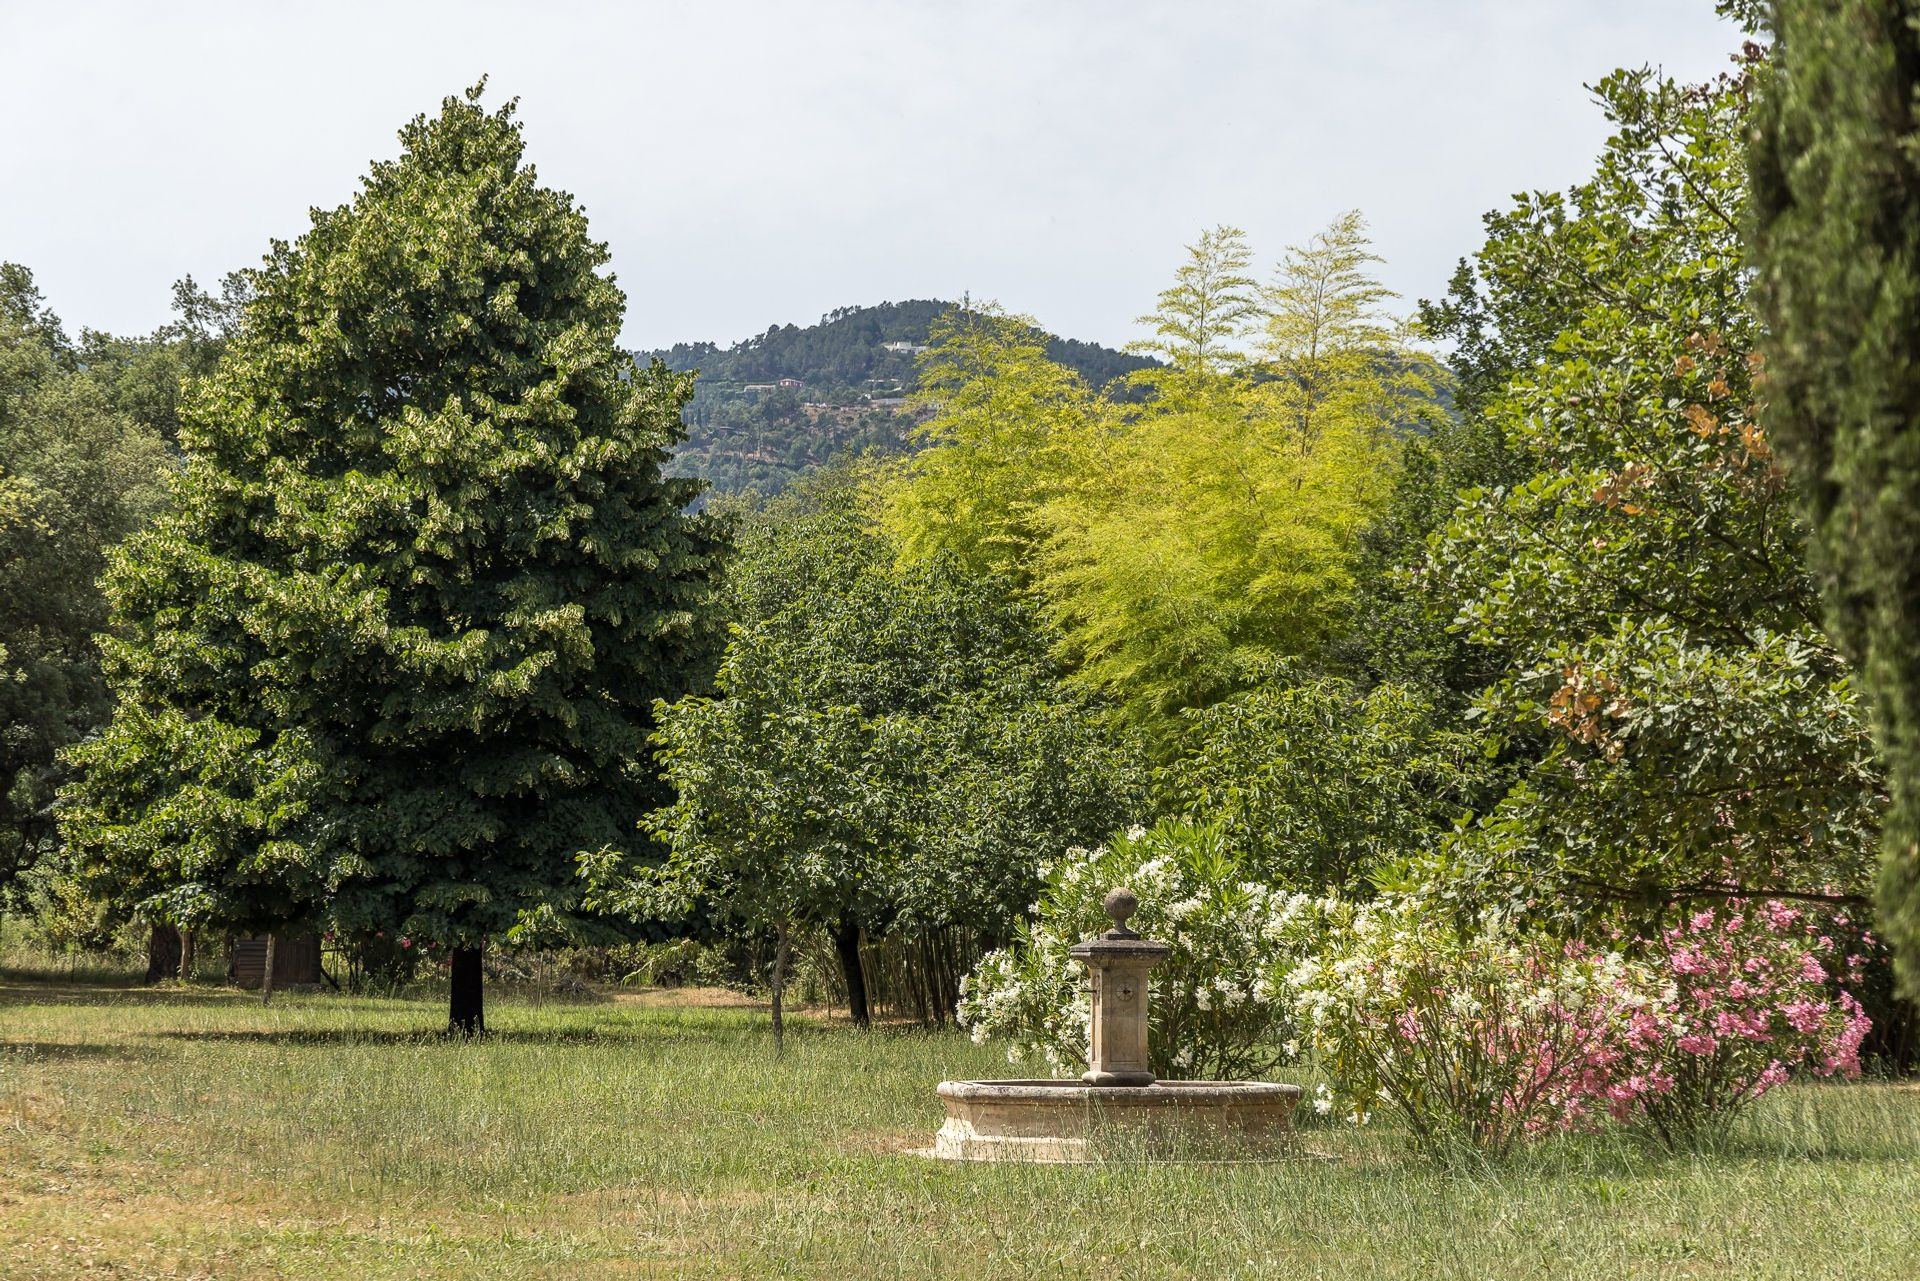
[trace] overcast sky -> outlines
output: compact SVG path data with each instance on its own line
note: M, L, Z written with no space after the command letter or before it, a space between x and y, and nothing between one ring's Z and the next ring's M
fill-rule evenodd
M1480 214L1522 189L1563 186L1584 176L1606 130L1584 87L1617 66L1652 63L1693 78L1717 72L1740 36L1713 16L1710 0L986 0L609 3L106 3L0 0L0 257L26 263L68 326L146 332L167 319L169 283L188 272L207 283L305 229L307 207L345 202L371 159L395 154L398 125L487 73L490 101L516 94L540 177L581 200L629 296L628 343L739 339L781 322L809 323L834 306L967 293L1031 313L1059 334L1124 342L1199 228L1225 221L1246 227L1264 266L1348 206L1371 219L1388 283L1410 298L1439 293L1455 259L1477 247Z

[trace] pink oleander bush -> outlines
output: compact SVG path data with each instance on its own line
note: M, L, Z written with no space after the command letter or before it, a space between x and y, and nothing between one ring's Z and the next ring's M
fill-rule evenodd
M1871 1024L1849 988L1859 984L1864 958L1842 955L1830 932L1845 928L1846 920L1776 901L1734 903L1700 912L1661 932L1646 961L1654 984L1626 1014L1617 1057L1600 1092L1613 1116L1641 1128L1670 1148L1722 1132L1740 1110L1796 1073L1814 1076L1858 1076L1860 1046Z
M1740 1110L1792 1075L1853 1075L1869 1021L1844 985L1858 980L1859 959L1843 957L1815 914L1780 903L1726 906L1692 915L1645 946L1604 950L1532 936L1493 914L1465 927L1416 898L1391 896L1369 905L1323 904L1319 919L1299 925L1318 934L1316 955L1292 966L1285 978L1300 1021L1338 1092L1315 1106L1341 1106L1359 1122L1382 1104L1401 1115L1418 1147L1443 1159L1467 1150L1499 1156L1530 1137L1618 1121L1674 1148L1723 1131Z

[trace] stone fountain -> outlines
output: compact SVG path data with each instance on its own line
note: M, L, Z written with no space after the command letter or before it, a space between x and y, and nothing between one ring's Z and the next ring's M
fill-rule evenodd
M1259 1159L1293 1152L1291 1114L1303 1091L1296 1085L1241 1081L1157 1081L1148 1058L1148 973L1171 949L1126 928L1139 903L1131 891L1116 888L1103 901L1114 928L1072 947L1069 954L1088 967L1092 1004L1089 1068L1079 1080L946 1081L936 1087L946 1112L932 1155L943 1159L1081 1162L1132 1156L1215 1159Z

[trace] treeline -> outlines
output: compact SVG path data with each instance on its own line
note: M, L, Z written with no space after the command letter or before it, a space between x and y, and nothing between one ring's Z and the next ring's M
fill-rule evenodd
M85 328L75 338L49 307L26 266L0 262L0 602L0 819L0 909L52 911L44 863L59 847L55 799L70 771L61 752L98 727L111 702L95 637L107 629L108 607L97 586L111 547L146 524L164 507L168 477L178 468L183 385L211 371L244 301L244 284L236 278L216 298L185 279L174 288L176 319L151 335L128 339ZM84 934L90 921L70 922Z

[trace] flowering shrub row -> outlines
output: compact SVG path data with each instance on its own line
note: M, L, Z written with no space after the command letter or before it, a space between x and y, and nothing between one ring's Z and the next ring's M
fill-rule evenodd
M1702 911L1666 930L1637 956L1529 937L1492 914L1465 928L1433 913L1416 898L1394 897L1367 906L1331 905L1314 927L1316 955L1289 968L1287 986L1322 1063L1357 1119L1382 1102L1403 1116L1417 1145L1441 1155L1462 1148L1499 1153L1530 1135L1590 1127L1608 1118L1634 1126L1672 1148L1724 1129L1740 1110L1797 1071L1816 1076L1856 1075L1868 1020L1844 984L1858 980L1859 959L1843 959L1815 915L1777 902Z
M1637 946L1602 949L1530 935L1495 914L1465 924L1416 896L1390 896L1365 904L1286 893L1246 879L1217 826L1175 820L1072 855L1050 871L1044 895L1015 947L989 955L964 986L959 1015L977 1039L1003 1038L1012 1057L1035 1052L1066 1073L1085 1064L1089 1014L1082 967L1067 955L1068 946L1107 927L1100 901L1109 888L1128 884L1142 901L1135 927L1173 948L1153 974L1150 1039L1155 1073L1167 1078L1228 1079L1261 1075L1297 1058L1306 1041L1334 1087L1313 1105L1363 1122L1382 1106L1400 1115L1416 1145L1441 1157L1463 1150L1500 1153L1533 1136L1619 1121L1673 1148L1723 1129L1744 1107L1793 1074L1854 1075L1868 1020L1846 987L1859 980L1860 959L1845 957L1814 912L1776 902L1726 905L1691 915Z
M1465 931L1411 899L1390 899L1374 905L1330 904L1313 927L1319 951L1292 968L1286 982L1324 1070L1335 1083L1352 1120L1364 1122L1383 1103L1400 1113L1418 1147L1441 1154L1462 1147L1501 1153L1528 1135L1581 1122L1613 1056L1617 994L1632 989L1638 976L1620 955L1541 947L1492 915Z

